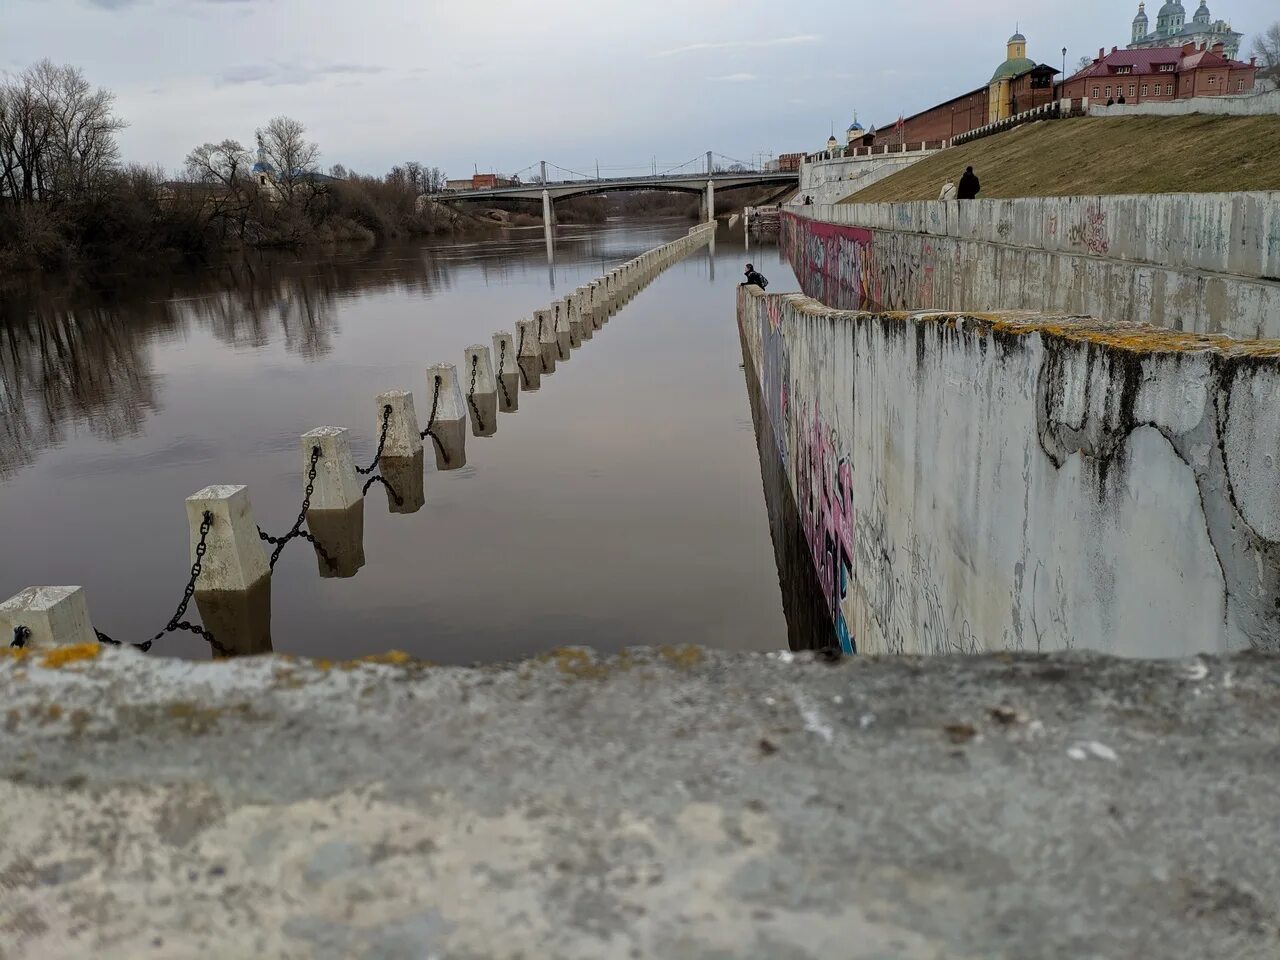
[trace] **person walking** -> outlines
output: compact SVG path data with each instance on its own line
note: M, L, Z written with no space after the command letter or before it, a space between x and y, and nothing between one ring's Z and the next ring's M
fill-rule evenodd
M976 199L981 188L979 179L974 172L973 167L969 165L960 180L956 197L960 200L967 200Z
M949 180L943 186L939 195L939 201L947 202L956 199L957 195L957 188L953 181Z
M753 264L749 263L746 265L744 286L754 285L763 290L767 289L768 281L763 275L756 271Z

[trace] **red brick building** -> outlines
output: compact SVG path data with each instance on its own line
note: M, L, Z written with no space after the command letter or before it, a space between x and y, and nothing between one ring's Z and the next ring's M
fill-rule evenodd
M1091 102L1119 101L1123 97L1126 103L1140 103L1148 101L1167 101L1196 97L1247 93L1254 88L1257 69L1255 62L1245 63L1228 59L1220 42L1211 49L1190 43L1182 47L1119 50L1113 46L1110 54L1101 49L1093 64L1063 82L1063 97L1077 99L1088 97Z
M877 130L874 139L874 146L946 141L992 122L1045 105L1056 99L1054 78L1060 71L1046 64L1039 64L1026 57L1027 38L1017 32L1007 43L1008 58L997 67L990 81L982 86Z

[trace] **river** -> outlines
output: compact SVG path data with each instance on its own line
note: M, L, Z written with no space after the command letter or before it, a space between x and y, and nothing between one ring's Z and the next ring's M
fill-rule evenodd
M560 227L552 266L539 227L477 242L435 242L332 255L266 256L149 280L124 275L90 287L34 276L0 300L0 600L30 585L83 584L95 626L119 640L141 641L161 629L181 598L190 560L184 497L214 483L248 484L256 522L274 534L289 529L302 499L299 435L322 424L349 426L358 463L368 463L377 444L375 395L388 389L413 390L423 423L429 408L426 367L442 361L462 365L463 351L622 261L688 231L687 220ZM635 644L700 644L739 650L778 649L788 638L734 313L734 288L748 257L772 279L771 292L799 288L773 246L744 253L743 233L722 228L714 252L701 250L660 275L500 422L494 438L468 438L466 467L438 473L428 457L424 508L412 515L391 513L381 489L370 490L364 513L363 566L349 579L321 578L311 546L291 543L272 578L271 635L276 652L337 659L400 650L439 664L504 661L572 644L613 651ZM175 633L156 643L155 654L207 658L209 649L191 634Z

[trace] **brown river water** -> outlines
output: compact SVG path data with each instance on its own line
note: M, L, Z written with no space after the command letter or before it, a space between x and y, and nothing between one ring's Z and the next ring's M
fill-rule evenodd
M256 522L276 535L289 529L302 500L299 435L322 424L352 427L356 461L367 465L377 445L375 395L388 389L412 389L423 424L430 405L426 368L441 361L463 365L463 351L617 264L688 231L687 220L560 227L552 267L539 228L482 241L418 244L336 255L270 256L148 280L119 275L91 287L35 276L6 291L0 305L0 600L29 585L84 585L95 627L120 640L142 641L164 626L181 597L190 566L184 498L209 484L248 484ZM743 235L722 228L714 252L701 249L657 278L499 422L493 438L468 437L466 467L438 473L428 454L424 507L415 514L393 514L381 489L369 490L363 519L363 564L352 578L321 578L311 546L290 544L272 578L270 634L276 652L345 659L397 649L437 663L491 662L523 657L570 644L612 651L636 644L693 643L739 650L783 649L788 634L734 312L734 288L748 258L770 278L772 293L799 288L774 246L744 250ZM207 658L209 648L191 634L174 633L158 642L152 654Z

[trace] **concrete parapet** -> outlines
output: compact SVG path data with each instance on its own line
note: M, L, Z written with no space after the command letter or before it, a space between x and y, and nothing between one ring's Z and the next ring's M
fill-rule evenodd
M864 652L965 652L997 649L1067 649L1082 644L1128 656L1280 646L1280 359L1280 342L1248 343L1121 322L1017 313L839 312L801 295L763 295L753 288L739 288L739 317L746 351L796 503L817 505L814 561L845 639Z
M376 426L380 435L385 409L390 406L391 410L383 456L389 457L410 458L422 450L421 431L417 417L412 393L404 391L389 391L378 395L376 404L377 408Z
M1280 337L1280 282L1280 233L1280 194L1236 194L895 203L798 208L783 216L781 241L806 292L836 306L983 310L996 308L1094 314L1203 333L1221 333L1246 339Z
M42 649L81 644L97 644L97 637L90 620L85 592L80 586L52 586L48 587L29 587L0 604L0 651L15 644L24 649Z
M300 448L304 487L309 483L313 452L317 447L321 453L315 465L316 475L311 500L312 510L346 510L363 498L351 448L350 431L345 427L324 426L308 432L301 437Z

